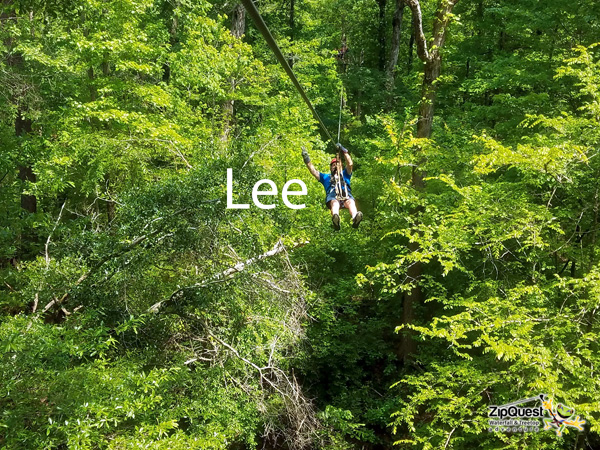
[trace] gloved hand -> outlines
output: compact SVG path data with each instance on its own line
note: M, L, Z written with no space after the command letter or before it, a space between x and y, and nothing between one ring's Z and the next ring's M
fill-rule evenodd
M311 161L310 157L308 153L304 147L302 147L302 156L305 164L307 164Z
M344 153L348 153L348 151L344 146L343 147L341 143L337 143L336 145L338 149L339 149Z

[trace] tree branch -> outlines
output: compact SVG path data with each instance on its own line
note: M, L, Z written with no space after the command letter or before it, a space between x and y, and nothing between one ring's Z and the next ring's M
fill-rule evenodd
M160 228L136 238L130 243L106 256L99 261L87 272L80 276L80 277L73 285L60 299L55 297L48 303L47 303L42 312L45 313L54 305L59 305L67 299L73 289L80 285L82 283L91 275L101 268L105 263L114 258L121 256L126 253L127 253L149 238L158 234L162 231ZM187 209L187 207L173 213L177 214Z
M262 254L249 259L214 275L205 280L201 281L190 286L180 288L172 294L167 300L163 300L156 303L149 308L149 312L158 312L161 307L166 303L174 300L182 294L185 290L202 288L207 286L210 284L222 281L231 278L236 274L244 270L249 266L257 262L267 258L281 253L285 251L286 247L280 239L272 249ZM303 241L292 244L291 249L296 248L307 244L309 241Z
M428 49L427 41L423 29L423 25L422 14L419 0L404 0L411 10L412 14L412 20L414 31L415 40L417 45L417 53L420 59L424 62L431 62L434 58L438 57L440 48L444 45L447 30L450 18L450 14L459 0L440 0L436 12L433 28L433 37L431 49Z
M446 34L452 10L459 0L441 0L436 12L433 31L433 40L431 52L438 54L440 49L444 44L446 38Z
M431 58L428 50L426 38L423 29L422 13L419 0L404 0L411 10L412 14L412 22L414 31L415 41L417 45L417 54L422 61L427 62L431 60Z
M51 239L52 235L56 229L57 228L62 216L66 203L66 201L65 201L62 206L61 208L57 219L52 230L48 236L45 246L45 251L46 271L47 271L49 267L50 262L49 251L49 246Z
M72 290L78 286L107 262L112 259L122 255L128 252L147 239L159 233L162 230L156 230L148 234L137 238L124 248L118 252L114 252L103 258L97 263L87 272L80 276L80 277L68 291L59 299L55 297L48 303L47 303L42 312L45 313L54 305L59 305L68 298Z

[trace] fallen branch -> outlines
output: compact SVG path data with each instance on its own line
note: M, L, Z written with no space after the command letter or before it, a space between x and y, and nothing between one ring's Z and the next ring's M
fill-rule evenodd
M224 281L231 278L236 274L246 269L247 267L267 258L274 256L286 251L286 247L280 239L272 249L262 254L239 263L234 266L214 275L207 279L189 286L180 288L172 294L167 300L163 300L156 303L149 308L149 312L157 313L162 306L164 303L171 302L177 298L186 290L203 288L213 283ZM301 241L291 245L289 249L297 248L305 245L310 241Z

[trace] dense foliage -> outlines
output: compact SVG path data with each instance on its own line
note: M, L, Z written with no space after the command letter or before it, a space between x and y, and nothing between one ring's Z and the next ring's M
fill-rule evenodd
M398 0L299 0L259 2L260 11L331 133L341 117L341 140L355 159L352 189L366 218L355 231L344 211L341 232L333 231L320 186L307 172L299 152L306 147L316 167L324 172L334 147L320 135L311 114L238 2L192 0L7 0L0 13L0 443L1 449L451 449L594 448L600 445L599 309L600 299L599 187L600 169L600 4L594 1ZM489 432L487 408L543 393L573 408L587 422L581 431ZM277 196L272 210L254 208L250 192L256 180L272 179L280 190L287 180L303 179L308 187L305 209L289 210ZM227 209L226 169L232 168L234 201L253 205L247 209Z

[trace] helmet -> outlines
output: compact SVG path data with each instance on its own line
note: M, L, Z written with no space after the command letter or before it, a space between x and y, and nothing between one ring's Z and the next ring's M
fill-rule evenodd
M332 158L331 163L330 161L330 166L335 163L337 163L337 159L336 158Z

